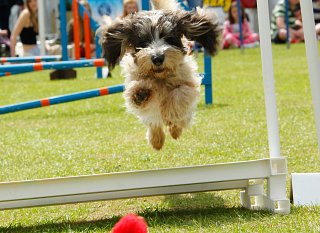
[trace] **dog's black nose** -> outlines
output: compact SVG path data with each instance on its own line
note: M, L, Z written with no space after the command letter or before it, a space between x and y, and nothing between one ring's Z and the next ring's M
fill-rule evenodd
M165 58L164 54L159 54L161 55L152 55L151 59L153 63L157 66L163 65L161 64L163 63Z

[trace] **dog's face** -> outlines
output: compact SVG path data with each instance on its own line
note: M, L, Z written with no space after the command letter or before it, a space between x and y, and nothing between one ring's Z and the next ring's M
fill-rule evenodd
M152 75L160 78L174 72L179 63L186 54L186 49L183 41L183 36L190 40L194 40L202 44L209 54L214 55L219 47L219 39L221 31L217 20L210 19L204 15L196 12L174 11L162 11L141 12L130 16L114 24L103 33L102 38L102 45L105 57L111 69L119 62L125 53L129 53L133 56L135 64L139 67L139 72L144 76Z

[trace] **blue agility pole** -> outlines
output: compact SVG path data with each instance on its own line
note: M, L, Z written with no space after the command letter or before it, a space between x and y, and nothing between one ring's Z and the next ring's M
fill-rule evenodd
M40 100L36 100L27 102L4 106L0 107L0 114L5 114L20 111L36 108L44 107L52 105L64 103L74 101L91 98L122 92L124 91L124 85L117 85L113 86L101 88L80 92L69 94L53 97L45 98Z
M290 24L289 19L289 0L285 0L285 21L287 34L286 35L286 39L287 49L291 48L290 47L290 40L289 25Z
M244 45L243 38L242 22L242 17L245 17L243 16L242 15L241 0L237 0L237 4L238 20L239 27L240 39L240 47L242 52L243 50L243 43Z
M60 0L59 5L60 13L59 11L60 17L60 28L61 38L62 56L62 60L64 61L68 61L68 50L67 45L68 45L67 26L67 17L66 4L66 0Z
M207 104L211 104L213 103L212 90L212 60L211 56L210 56L205 53L204 56L204 77L201 84L205 86L205 103Z
M45 62L57 61L61 60L61 56L36 56L32 57L6 57L0 58L0 62L3 63L9 62L20 63L26 63Z
M142 5L142 10L145 10L146 11L150 9L149 1L147 0L142 0L141 7Z
M0 66L0 73L6 73L10 72L19 73L35 71L51 69L68 69L72 68L93 67L101 67L105 65L105 60L103 59L91 59L89 60L65 61L53 62L37 63L33 63L14 65L6 65Z

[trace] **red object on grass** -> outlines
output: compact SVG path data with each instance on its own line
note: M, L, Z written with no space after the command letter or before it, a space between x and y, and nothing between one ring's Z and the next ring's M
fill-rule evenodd
M112 233L146 233L148 232L147 228L147 224L143 217L138 216L134 214L128 214L120 219L116 224L112 230Z

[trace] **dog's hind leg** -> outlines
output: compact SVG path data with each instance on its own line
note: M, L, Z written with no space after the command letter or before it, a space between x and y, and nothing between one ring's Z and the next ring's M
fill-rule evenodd
M149 142L152 146L154 149L159 150L163 147L165 140L165 135L163 130L163 126L161 125L162 126L149 125L147 133L147 138Z

